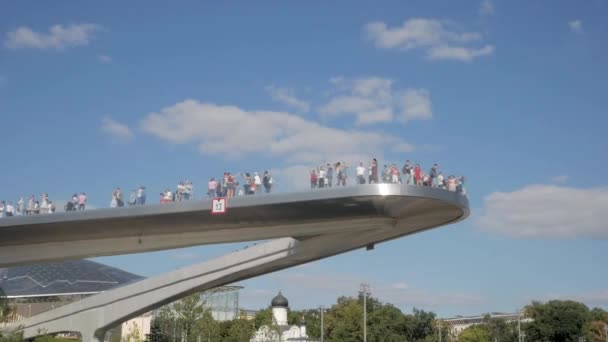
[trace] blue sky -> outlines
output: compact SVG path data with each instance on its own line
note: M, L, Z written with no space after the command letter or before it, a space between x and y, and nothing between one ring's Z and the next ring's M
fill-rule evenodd
M46 192L58 202L78 191L86 191L93 206L107 207L114 186L130 189L145 183L150 197L181 179L191 179L200 191L208 178L229 172L273 170L277 191L295 191L306 187L306 168L338 159L352 163L374 157L402 164L405 158L421 163L425 169L438 161L445 172L468 176L472 216L465 222L380 245L372 252L359 251L243 282L241 302L247 309L265 306L275 292L282 288L296 309L331 304L337 295L355 295L359 282L370 282L374 294L407 310L414 306L436 311L443 316L498 311L512 311L533 299L574 298L596 306L608 307L608 275L603 271L608 255L608 187L602 174L608 165L606 94L608 88L607 1L493 1L355 1L210 4L192 1L169 4L157 2L63 3L7 2L0 4L0 133L4 140L0 199L16 201L21 196ZM98 259L102 261L148 277L237 249L242 245L223 245Z

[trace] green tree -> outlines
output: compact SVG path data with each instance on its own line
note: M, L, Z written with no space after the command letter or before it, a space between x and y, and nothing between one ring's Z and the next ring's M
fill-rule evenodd
M152 326L156 325L159 329L162 334L166 336L170 341L174 341L179 339L179 331L182 329L177 326L177 318L174 311L172 309L171 304L158 309L151 323Z
M429 337L435 336L435 315L433 312L429 312L415 308L414 307L412 314L405 316L405 323L404 334L408 341L425 341Z
M162 331L160 323L158 320L154 320L151 322L150 333L146 335L146 341L151 342L169 342L169 337Z
M358 299L345 297L339 297L337 303L338 304L332 306L327 315L326 324L326 333L327 341L332 342L358 342L363 340L362 337L363 333L362 324L363 315L361 306Z
M498 342L516 342L518 338L516 327L516 322L507 322L503 319L497 318L492 318L488 313L484 317L484 323L487 327L490 334L490 340Z
M196 323L193 333L197 338L196 339L197 341L199 336L202 341L207 341L218 340L220 335L220 331L219 322L215 321L209 310L204 312L203 317Z
M492 341L490 337L490 330L486 324L478 324L465 328L458 336L458 342L488 342Z
M0 288L0 323L7 321L12 311L9 305L8 300L2 288Z
M530 305L526 307L526 316L533 320L525 326L526 340L531 341L545 341L564 342L577 341L582 337L588 337L590 333L590 320L591 316L589 310L584 304L572 301L553 300L543 304L538 302L534 302Z
M590 319L593 321L600 321L608 323L608 311L604 310L600 308L596 307L597 308L593 308L590 312Z
M254 319L254 325L256 330L265 325L267 326L272 324L273 322L272 308L271 307L267 307L267 308L258 311L255 316Z
M14 332L16 331L11 332L1 331L0 329L0 342L22 342L23 340L23 333L21 332Z
M243 319L237 319L232 321L228 329L226 336L223 337L222 341L231 342L249 342L254 335L255 331L254 323L250 321Z
M405 335L406 323L403 313L397 308L389 304L379 306L368 315L368 341L373 342L380 342L405 341L406 339Z
M183 336L185 337L186 341L195 341L196 337L193 333L197 328L197 324L204 318L205 309L200 299L200 295L196 293L180 300L173 304L173 309L177 318L177 322L181 328Z

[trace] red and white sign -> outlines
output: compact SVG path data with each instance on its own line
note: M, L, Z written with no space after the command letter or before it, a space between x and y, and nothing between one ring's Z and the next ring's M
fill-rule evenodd
M227 205L227 199L225 198L214 198L212 202L211 214L224 214L226 213Z

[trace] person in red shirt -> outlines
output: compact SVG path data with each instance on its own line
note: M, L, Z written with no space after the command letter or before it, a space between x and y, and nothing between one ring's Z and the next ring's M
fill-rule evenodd
M415 168L414 169L414 175L416 183L416 185L422 185L422 170L419 164L416 164Z
M317 187L317 182L318 178L317 177L316 170L312 169L310 175L311 189L313 189Z

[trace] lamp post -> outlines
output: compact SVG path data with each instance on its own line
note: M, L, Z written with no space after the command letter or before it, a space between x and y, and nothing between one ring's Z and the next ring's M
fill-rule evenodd
M363 342L367 342L367 315L366 310L367 312L366 305L367 297L370 293L370 288L369 284L364 283L360 283L360 292L363 296Z
M320 322L320 341L323 342L324 342L324 308L322 305L320 308L320 313L321 317Z

